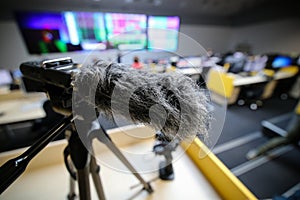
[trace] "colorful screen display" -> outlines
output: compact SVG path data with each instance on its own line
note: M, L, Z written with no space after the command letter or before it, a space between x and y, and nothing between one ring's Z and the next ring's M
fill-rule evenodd
M272 63L272 67L275 68L281 68L289 66L292 64L292 58L287 56L279 56L275 57Z
M105 13L105 21L107 30L108 44L110 48L114 48L122 50L141 49L147 48L146 47L147 38L146 33L147 16L143 14L133 14L113 13Z
M149 16L148 19L148 49L171 51L176 51L178 46L178 34L180 23L180 18L177 16Z
M20 29L28 50L30 54L40 54L77 51L90 50L99 50L112 49L127 50L148 49L152 50L157 49L169 51L176 51L178 44L178 34L180 23L179 17L175 16L148 16L144 14L107 13L95 12L36 12L26 11L24 12L16 12L16 20Z
M106 49L106 35L104 23L104 18L102 13L84 12L16 12L16 19L19 26L28 49L29 53L34 54L40 54L58 52L65 52L85 50L91 50L95 48L102 49Z

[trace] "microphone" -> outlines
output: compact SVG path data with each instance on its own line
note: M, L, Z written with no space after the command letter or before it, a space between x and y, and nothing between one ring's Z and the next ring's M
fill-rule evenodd
M114 120L118 120L118 115L136 123L142 123L150 126L157 130L161 130L169 139L174 139L183 140L192 138L196 135L201 135L204 139L207 135L211 117L208 108L209 100L205 89L201 88L189 77L180 73L152 73L147 71L134 69L124 64L107 62L100 60L92 64L82 65L79 72L74 75L73 79L74 91L76 90L77 100L85 102L94 108L99 112L103 112Z

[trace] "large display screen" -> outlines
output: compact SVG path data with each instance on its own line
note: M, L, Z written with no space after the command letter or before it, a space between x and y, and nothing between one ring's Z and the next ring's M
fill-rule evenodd
M146 34L147 16L143 14L135 14L113 13L105 13L105 20L107 31L108 43L110 47L122 50L142 49L146 49L147 38Z
M84 12L16 12L16 19L26 44L29 53L34 54L40 54L58 52L65 52L85 50L90 50L95 48L102 49L106 49L106 35L104 23L104 18L102 13Z
M178 36L180 24L180 18L177 16L149 16L148 19L148 49L162 50L169 51L176 51L178 46Z
M100 50L113 49L126 50L149 49L149 50L158 49L168 51L176 51L178 44L178 34L180 23L179 17L175 16L148 16L144 14L114 13L90 12L77 12L73 11L53 12L43 12L24 11L15 13L16 20L21 32L27 48L30 54L42 54L62 52L80 51L89 50Z

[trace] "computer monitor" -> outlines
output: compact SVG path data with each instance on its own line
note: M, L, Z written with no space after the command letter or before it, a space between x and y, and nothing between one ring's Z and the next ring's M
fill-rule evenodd
M0 70L0 86L4 86L9 85L13 83L13 79L11 74L9 70L1 69Z
M265 55L254 55L256 56L252 56L248 57L248 58L243 70L245 72L259 72L263 70L266 66L268 59L269 58Z
M293 61L293 59L291 57L287 56L279 56L275 57L272 63L272 66L274 69L278 69L286 67L291 65Z
M247 61L247 57L244 53L240 52L235 52L233 55L226 57L225 61L226 63L230 63L230 68L229 66L228 72L235 73L239 73L244 71L244 67Z

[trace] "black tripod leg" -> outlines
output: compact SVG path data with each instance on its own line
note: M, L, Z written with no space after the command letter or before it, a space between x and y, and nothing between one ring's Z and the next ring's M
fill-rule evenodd
M100 200L104 200L106 199L105 196L104 192L103 187L99 173L100 169L100 166L97 165L94 155L93 157L92 155L90 165L90 169L93 180L98 196L98 197Z
M106 137L108 137L108 139L105 144L119 159L132 173L141 183L144 187L144 188L148 193L152 193L153 191L153 190L150 184L145 181L131 164L117 147L111 140L107 134L106 133Z
M73 131L69 140L70 155L72 160L72 162L77 171L77 178L79 189L79 194L80 200L90 200L91 198L90 190L89 175L90 171L89 169L90 155L80 139L76 131Z
M107 146L117 157L132 173L140 182L148 193L152 193L153 191L152 187L151 187L150 183L146 182L137 171L131 164L118 148L113 142L109 136L100 124L99 125L98 129L94 129L97 130L93 132L90 137L93 138L95 137L96 138L101 142Z
M76 182L76 172L75 175L75 179L70 173L69 184L70 182L69 187L69 192L68 197L67 195L68 200L75 200L76 198L75 186ZM66 160L65 158L65 162L67 162L69 163L65 165L69 167L68 172L69 170L69 173L75 172L74 166L73 166L72 162L68 162L67 158Z
M101 125L98 120L95 120L93 124L93 129L87 134L91 141L92 139L96 138L101 142L107 146L117 157L132 173L140 182L143 186L143 189L147 191L148 193L152 193L154 191L153 190L149 182L146 182L137 171L131 164L118 148L113 142L105 130Z
M75 187L75 181L71 176L70 179L70 184L69 193L67 197L68 197L68 200L74 200L76 198Z
M90 190L89 175L89 166L86 167L82 169L78 169L77 172L77 174L79 190L79 194L80 200L90 200L91 198Z

